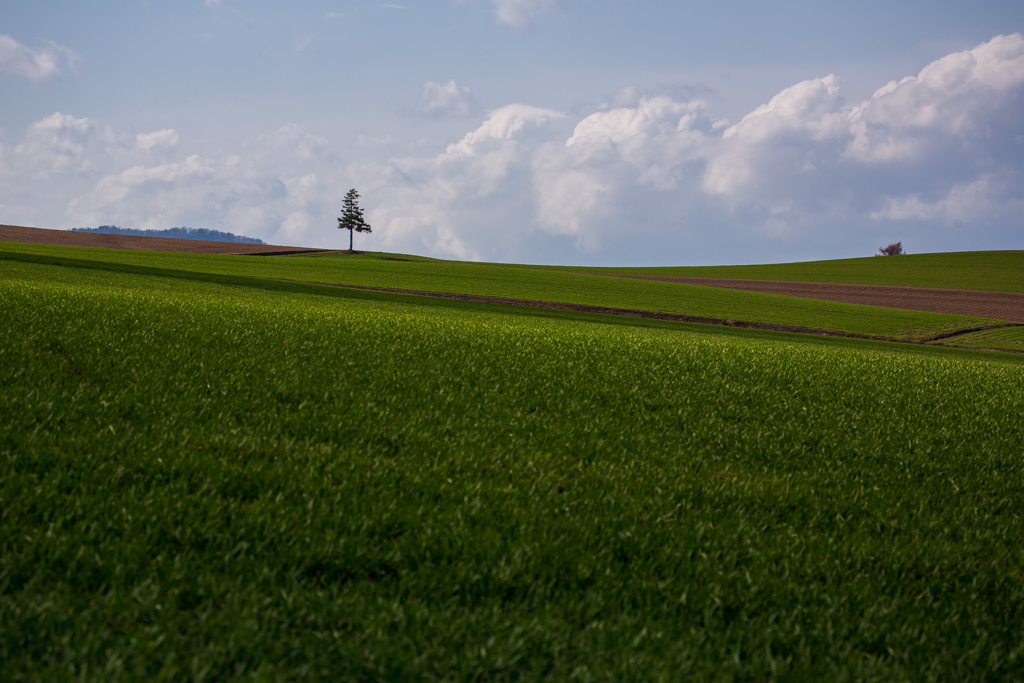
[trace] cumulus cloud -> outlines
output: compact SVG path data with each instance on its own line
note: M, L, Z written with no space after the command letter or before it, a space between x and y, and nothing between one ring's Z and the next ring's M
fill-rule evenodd
M201 153L171 129L123 136L84 118L55 114L30 125L19 145L0 149L5 175L0 204L19 206L18 177L45 177L49 199L67 181L62 207L73 224L121 223L154 228L181 224L228 229L278 242L329 246L341 191L359 187L374 233L364 237L364 247L486 260L628 263L689 263L816 258L873 252L879 241L901 238L916 250L1019 247L1024 206L1024 37L1014 34L938 59L915 75L882 87L867 101L846 102L837 74L794 83L733 124L713 118L700 87L657 93L623 89L604 106L581 117L519 103L492 110L456 140L422 154L423 141L390 158L401 143L364 136L344 155L333 143L298 126L288 125L229 150ZM424 89L427 107L460 115L464 89L451 82Z
M17 41L9 35L0 35L0 71L15 76L26 78L35 82L42 82L54 79L61 75L60 58L62 54L68 65L73 68L79 57L73 50L50 41L46 41L46 49L33 50Z
M246 142L239 149L198 152L172 128L142 133L119 132L90 119L57 113L30 124L18 145L0 148L0 198L5 220L21 224L55 227L108 224L157 229L183 225L231 230L285 244L308 244L326 235L329 240L340 195L352 185L334 148L323 138L290 124Z
M119 133L90 119L57 112L29 125L21 143L12 148L11 160L22 177L46 181L74 176L89 177L112 165L129 165L161 159L178 145L178 133L172 129L136 134Z
M976 179L954 185L933 201L920 193L896 198L885 197L881 209L871 213L870 217L875 220L908 221L939 221L959 226L966 222L989 221L1000 221L1002 212L1017 217L1024 215L1024 199L1019 192L1022 179L1019 171L1011 171L1005 175L998 177L992 174L985 174Z
M608 106L576 122L567 133L568 116L545 115L560 125L534 128L534 135L519 137L513 129L531 119L512 116L516 108L495 111L487 121L434 159L405 159L391 170L380 190L393 207L379 216L396 240L430 233L425 243L434 253L463 257L516 258L501 250L514 247L498 225L483 231L477 226L497 222L480 215L481 199L492 199L511 223L560 239L570 239L580 253L604 253L626 230L645 239L677 244L714 242L724 250L740 225L746 240L783 253L794 244L873 240L875 233L909 222L931 223L933 236L946 224L1013 224L1022 219L1024 146L1024 38L1017 34L997 37L973 49L938 59L916 75L884 86L868 101L850 103L842 96L840 79L834 73L789 86L733 125L711 119L699 88L673 96L645 96L630 88L614 95ZM408 187L421 189L413 200Z
M417 115L434 118L453 117L466 117L477 111L477 105L468 87L459 86L452 80L445 83L431 82L425 83L418 105L411 111Z
M44 179L53 174L59 174L71 171L87 171L94 165L94 152L88 149L96 136L96 125L87 118L78 118L58 112L41 120L30 124L24 142L14 148L14 153L19 157L24 168L31 169L38 178Z
M682 178L678 169L704 156L707 143L707 135L713 125L704 113L704 103L700 101L678 102L666 97L642 98L635 106L618 108L590 115L577 125L564 146L575 152L577 160L616 157L636 170L639 181L664 190L672 189Z
M468 133L457 143L450 145L439 159L450 160L480 156L497 149L519 148L518 140L526 136L529 132L538 130L550 121L561 119L565 117L563 113L522 104L513 104L492 111L485 122L477 129Z
M552 124L563 120L565 115L554 111L515 103L493 111L481 125L434 157L411 157L394 159L384 166L368 166L363 175L372 179L365 195L376 195L378 206L367 213L371 224L385 228L380 237L385 248L402 245L461 258L474 259L495 253L496 246L519 242L517 235L502 226L519 220L521 231L530 221L530 152L539 143L549 138Z
M311 191L317 187L317 174L301 176L281 176L261 172L236 156L213 158L192 154L182 160L152 165L139 165L102 177L86 192L70 201L66 215L76 223L90 225L105 222L116 222L142 228L161 228L181 224L229 229L251 235L276 234L291 241L301 239L310 222L302 217L309 213L307 204L311 203Z
M601 249L628 218L622 209L644 194L686 193L695 182L704 166L702 155L712 123L702 111L702 102L678 102L667 97L641 98L634 106L617 108L593 114L580 121L564 143L541 145L534 155L532 164L536 222L547 232L572 238L577 248L586 253ZM661 203L647 200L649 207Z
M149 133L136 135L136 144L138 148L143 150L164 149L173 149L178 143L179 137L177 132L171 129L165 129Z
M831 74L825 77L802 82L784 90L746 116L737 124L725 129L713 153L703 183L704 189L713 194L740 194L754 183L763 183L781 171L800 174L817 172L821 163L826 163L836 139L845 139L848 114L843 111L843 101L839 94L839 79Z
M132 165L117 171L116 165L68 203L66 217L77 225L112 223L155 229L181 224L229 230L285 244L307 244L328 232L339 188L350 186L338 170L338 156L326 139L312 134L297 125L287 125L249 141L239 153L189 154L183 157L167 158L179 145L178 133L170 129L136 136L136 147L145 149L149 155Z
M65 210L73 198L91 189L107 174L141 166L157 166L173 158L178 141L178 132L169 129L137 134L117 131L94 120L58 112L29 124L19 144L8 147L0 146L0 203L5 204L6 219L31 225L54 226L63 222Z
M870 100L859 105L850 112L852 138L845 151L847 156L866 163L908 162L922 161L958 148L978 150L1007 142L999 136L1016 130L1009 119L1019 119L1022 88L1024 84L1024 40L1020 34L997 37L971 50L952 54L929 64L918 75L891 82L877 91Z
M500 23L515 28L522 29L531 25L534 18L558 7L558 0L492 0L496 20Z

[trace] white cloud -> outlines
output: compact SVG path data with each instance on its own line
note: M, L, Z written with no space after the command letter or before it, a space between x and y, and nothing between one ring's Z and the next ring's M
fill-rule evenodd
M88 118L81 118L57 112L29 125L21 141L12 147L0 147L0 202L5 203L11 216L24 224L57 225L63 223L64 211L72 198L87 191L106 175L124 170L158 166L172 159L178 142L178 133L169 129L141 134L119 133Z
M513 142L524 133L537 130L550 121L561 119L565 117L563 113L522 104L513 104L492 111L486 121L477 129L468 133L457 143L448 146L441 158L448 160L477 156L481 151L493 149L495 141L499 144L503 141Z
M452 80L445 83L429 82L424 85L421 97L415 112L420 115L430 117L465 117L476 111L477 107L469 88L459 86Z
M74 51L51 41L46 41L47 49L33 50L17 41L9 35L0 35L0 71L15 76L26 78L35 82L42 82L54 79L61 75L60 64L60 55L63 54L69 66L73 68L79 57Z
M645 201L648 207L660 206L660 196L673 192L674 198L691 193L705 165L704 156L712 123L703 113L703 103L696 101L679 102L667 97L640 98L634 106L617 108L593 114L580 121L564 143L539 146L533 160L533 176L537 223L544 230L555 235L569 236L580 251L593 253L608 244L628 220L621 208L636 201Z
M679 169L690 162L702 159L707 149L707 134L713 125L704 113L704 103L700 101L677 102L668 97L642 98L634 107L624 107L593 114L579 123L565 145L576 153L579 161L614 156L637 170L639 181L660 189L672 189L681 178Z
M106 160L109 170L67 203L66 218L76 225L121 224L133 227L158 229L179 225L225 229L283 244L309 244L326 235L331 236L333 204L340 200L338 187L350 187L338 169L338 157L327 141L295 125L288 125L250 141L240 153L193 154L162 161L180 145L176 131L167 130L136 136L136 149L144 149L148 155L141 162L118 170L119 157Z
M781 175L790 176L817 172L821 164L834 154L836 140L844 140L847 135L847 113L843 111L843 100L839 96L839 80L832 74L825 77L802 82L784 90L746 116L738 123L725 129L709 164L703 183L704 189L712 194L741 195L753 184L769 182Z
M733 125L711 119L699 88L658 96L623 89L606 108L578 117L519 103L495 109L451 144L416 142L391 159L401 142L362 135L345 155L330 141L292 124L229 149L202 151L170 129L136 135L118 134L90 120L57 113L31 125L15 147L0 147L0 199L8 216L24 210L27 195L59 208L74 225L118 222L139 227L201 226L228 229L273 241L338 246L333 227L342 193L351 186L360 189L374 233L361 238L363 247L474 259L526 261L686 262L735 261L738 252L758 261L839 256L856 247L872 253L878 241L914 229L913 248L1008 248L1024 235L1024 36L1000 36L974 49L939 59L914 76L883 87L868 101L846 103L837 75L808 80L783 90ZM452 82L425 89L426 104L462 115L460 99L467 91ZM970 244L941 242L951 225L971 225Z
M1016 35L999 36L969 51L948 55L926 66L918 75L885 85L868 101L848 105L840 95L839 80L834 76L806 81L785 90L726 130L708 155L708 168L701 185L706 192L728 199L733 209L759 215L762 226L796 237L845 215L875 222L914 220L957 221L977 224L1001 215L1004 222L1017 211L1006 184L1001 192L992 192L992 178L1018 177L1024 160L1023 146L1013 141L1024 132L1024 122L1019 113L1024 105L1024 37Z
M143 150L166 149L171 149L177 146L179 139L178 133L170 128L150 133L136 135L136 144L138 148Z
M59 44L51 40L45 40L41 41L46 44L49 48L53 52L63 56L67 65L73 72L77 71L77 66L81 59L77 52L68 47Z
M459 258L474 259L500 253L520 239L514 231L503 231L501 225L518 222L520 234L532 220L530 172L531 150L551 136L550 126L564 118L562 113L516 103L493 111L481 125L435 157L414 157L395 159L383 166L369 165L362 174L372 182L363 196L376 198L376 207L367 212L370 221L380 233L380 242L384 248L401 247Z
M534 18L558 7L558 0L492 0L496 20L500 23L516 28L522 29L531 25Z
M68 203L67 217L77 224L91 225L111 222L143 228L164 228L182 224L205 227L229 227L250 234L271 231L280 226L287 213L287 186L281 178L256 175L250 169L230 159L212 159L193 154L180 161L149 166L139 165L102 177L90 190Z
M585 166L566 153L565 146L549 145L540 149L534 156L532 166L536 221L542 229L551 234L565 236L572 239L577 248L585 252L595 250L598 245L598 238L594 230L594 221L603 214L607 215L615 199L618 186L616 174L598 165Z
M22 142L13 148L13 158L22 176L36 180L50 181L71 175L76 175L88 178L112 165L135 165L165 158L178 144L178 133L171 129L133 135L116 133L109 127L98 125L95 121L57 112L29 125Z
M518 136L519 127L532 118L516 116L520 106L501 109L435 159L402 159L381 184L389 209L377 214L396 249L407 240L434 253L477 258L517 258L506 251L523 247L501 233L503 225L529 226L533 233L569 239L581 253L604 253L624 229L664 242L717 244L723 250L739 225L748 243L763 243L784 253L791 244L854 239L903 220L980 224L989 220L1006 226L1021 218L1022 184L1014 180L1024 176L1024 121L1019 115L1024 99L1024 37L1000 36L972 50L935 61L918 75L880 89L869 102L846 103L836 74L808 80L783 90L732 126L710 119L703 100L642 96L630 89L613 98L618 105L582 118L567 135L562 125L533 127L530 135ZM491 200L500 220L482 214L482 199ZM549 121L568 122L548 112Z
M998 178L990 173L974 180L954 185L942 196L932 201L915 194L897 198L887 197L881 210L871 212L870 217L875 220L908 221L937 221L959 225L968 222L976 222L980 219L991 221L1015 217L1018 221L1024 218L1024 198L1018 193L1021 179L1019 172L1007 177Z
M920 161L937 154L943 155L952 147L999 144L997 127L1005 125L1005 116L1020 119L1021 90L1024 85L1024 36L1014 34L997 37L968 51L951 54L928 65L916 76L890 83L878 90L870 100L853 108L849 115L852 137L844 153L849 157L865 163L904 162Z
M15 147L14 151L26 169L30 169L38 178L44 179L53 174L58 174L74 171L86 171L93 167L95 161L88 148L96 135L96 125L87 118L78 118L58 112L30 125L26 134L24 142Z

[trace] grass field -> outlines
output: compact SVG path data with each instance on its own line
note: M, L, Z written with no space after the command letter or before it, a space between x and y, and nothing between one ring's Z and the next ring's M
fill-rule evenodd
M1002 349L1018 351L1024 351L1024 327L1009 327L983 331L959 336L953 341L954 345L968 347Z
M897 257L873 257L784 264L651 268L584 269L594 271L636 273L685 277L729 278L887 285L1024 293L1024 251L1000 251L996 252L963 252L901 255Z
M903 310L674 283L604 277L556 269L427 260L408 260L403 256L373 254L355 255L252 257L185 254L28 245L0 242L0 259L21 259L111 270L116 272L157 273L193 278L206 274L247 278L270 278L514 298L630 309L807 327L900 339L913 335L917 338L994 324L1001 321L978 317Z
M680 680L1014 680L1024 675L1024 467L1024 363L1015 355L580 315L284 283L217 271L211 260L134 264L177 272L165 277L75 264L64 256L63 266L0 259L0 639L4 680Z

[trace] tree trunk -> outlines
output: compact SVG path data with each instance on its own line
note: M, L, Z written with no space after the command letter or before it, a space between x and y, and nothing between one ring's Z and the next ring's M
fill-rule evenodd
M350 243L349 252L352 253L353 251L353 235L354 231L350 227Z

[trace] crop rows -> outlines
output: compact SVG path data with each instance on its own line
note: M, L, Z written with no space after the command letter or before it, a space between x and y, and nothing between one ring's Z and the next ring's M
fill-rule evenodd
M969 347L976 347L1024 351L1024 326L1013 326L981 331L956 337L952 341L955 345Z
M1021 459L1024 365L945 352L799 343L771 335L712 334L289 293L164 278L7 262L0 283L0 501L0 656L5 678L164 679L652 679L977 679L1018 677L1024 669L1024 470Z

